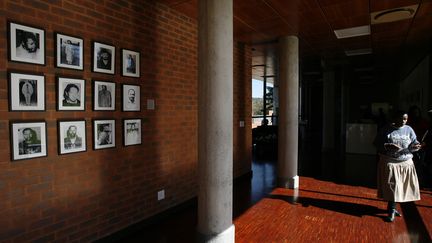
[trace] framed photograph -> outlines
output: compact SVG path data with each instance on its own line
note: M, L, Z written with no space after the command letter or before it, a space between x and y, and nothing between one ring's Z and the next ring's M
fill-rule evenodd
M105 73L110 74L114 74L115 72L115 55L116 51L114 46L109 45L98 42L93 42L93 72Z
M11 158L14 162L14 160L20 160L47 156L47 144L46 125L46 121L36 121L34 122L10 122L11 142Z
M85 79L76 79L72 78L58 77L57 80L57 109L63 111L85 111Z
M122 74L123 76L136 77L140 77L140 53L135 51L124 49L122 49Z
M17 62L29 63L41 65L45 65L45 32L43 29L20 24L12 22L8 22L8 32L9 60Z
M83 70L84 44L82 38L75 37L58 33L55 33L56 47L56 67Z
M20 73L10 72L8 76L9 76L9 111L45 111L45 76L25 73Z
M115 147L115 120L113 119L111 120L94 120L93 123L93 127L94 131L93 133L94 137L93 141L95 150L109 148Z
M141 123L142 119L124 119L123 122L123 134L124 134L123 138L124 146L138 145L142 144L141 140L142 132L141 126L142 122Z
M60 155L64 154L80 152L86 151L86 124L85 120L75 120L73 121L58 121L58 137L59 141L58 145Z
M122 110L125 111L140 111L140 86L138 85L123 84L122 87Z
M115 110L115 93L116 85L114 82L102 81L94 81L93 86L93 93L94 91L93 98L94 96L93 103L94 107L93 105L94 110Z

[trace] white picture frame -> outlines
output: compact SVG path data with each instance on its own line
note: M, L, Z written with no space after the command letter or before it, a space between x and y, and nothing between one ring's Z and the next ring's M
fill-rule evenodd
M45 30L41 28L33 27L26 25L20 24L13 22L8 22L8 44L9 48L8 55L10 61L18 62L35 64L40 65L45 65L46 61L45 52Z
M123 122L123 142L124 146L127 146L138 145L142 144L142 119L136 118L134 119L124 119Z
M10 122L11 142L11 159L12 161L28 159L47 156L47 138L46 121L35 121L33 122Z
M62 111L85 111L85 92L86 88L84 79L80 79L63 77L57 77L57 110Z
M94 41L93 44L93 63L92 67L93 72L103 73L108 74L115 74L115 58L116 50L115 46L110 45Z
M130 50L126 49L122 49L122 74L123 76L132 77L140 77L140 52Z
M94 80L93 83L93 109L96 111L114 111L115 109L115 99L116 87L116 83L108 81L100 81Z
M87 151L86 138L86 120L70 120L68 121L58 121L58 151L60 155L72 153L83 152Z
M9 72L8 76L9 82L9 111L45 111L45 76L36 74L27 73Z
M93 123L93 138L94 150L113 148L116 146L115 133L115 120L113 119L108 119L104 120L94 120Z
M84 42L82 38L72 36L59 33L55 33L56 53L56 62L55 60L56 67L80 70L83 70L84 64Z
M140 89L140 85L124 84L122 86L122 110L125 111L139 111L141 110L140 105L140 93L141 93Z

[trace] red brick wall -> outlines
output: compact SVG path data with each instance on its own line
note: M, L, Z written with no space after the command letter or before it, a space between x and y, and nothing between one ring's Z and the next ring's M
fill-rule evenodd
M77 240L90 241L110 234L196 196L197 179L197 25L195 21L153 1L94 1L86 0L64 1L23 1L8 0L0 2L0 103L0 241L20 242L34 240L66 242ZM244 46L236 45L235 58L235 84L234 169L236 177L250 170L250 53ZM15 70L45 73L46 79L46 112L8 112L7 70ZM7 62L7 32L6 19L43 28L46 32L46 66ZM48 144L48 157L10 162L9 120L23 120L44 118L47 122ZM86 80L86 110L82 112L56 112L55 87L55 76L79 76ZM54 68L54 30L84 38L84 71ZM87 152L64 155L57 155L57 120L83 118L87 123ZM117 82L116 112L102 112L92 111L91 83L94 78ZM114 76L91 72L91 40L114 44L116 48L116 72ZM92 145L92 122L93 118L116 118L117 148L94 151ZM139 146L122 147L122 119L129 117L143 117L143 144ZM125 48L141 52L141 78L127 78L120 75L120 48ZM121 112L120 92L122 83L141 84L141 112ZM155 99L156 110L146 110L146 99ZM157 190L165 189L166 199L157 202ZM239 119L245 119L246 128L238 128Z

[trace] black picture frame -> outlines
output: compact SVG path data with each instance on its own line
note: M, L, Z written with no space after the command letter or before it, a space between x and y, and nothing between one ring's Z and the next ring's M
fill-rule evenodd
M116 120L114 119L94 119L93 122L93 149L96 150L112 148L116 148Z
M84 70L84 39L76 36L64 34L60 32L54 32L55 50L55 67L60 68L64 68L78 70Z
M123 146L125 147L130 146L141 145L142 143L142 119L140 118L127 118L123 119Z
M46 85L45 76L41 73L35 73L16 71L8 70L8 89L9 111L27 111L31 112L38 111L46 111Z
M46 121L42 120L36 120L34 121L10 121L10 136L11 160L13 161L30 159L48 156L48 151L47 130Z
M98 73L110 74L114 75L115 73L116 48L115 46L100 42L96 41L92 41L92 71Z
M86 123L85 119L76 119L74 120L58 120L57 123L58 152L59 155L69 154L74 153L87 152L87 142Z
M45 56L46 45L45 30L42 28L30 25L8 20L7 22L8 44L8 60L12 62L26 63L30 64L43 65L43 67L46 63L46 54Z
M93 110L96 111L115 111L116 97L116 83L111 81L110 81L93 80L92 90L93 98Z
M141 57L140 56L140 52L127 49L123 48L122 50L121 48L121 54L122 52L121 58L122 76L139 78L140 76L140 66L141 68L140 61Z
M56 95L57 111L85 111L86 101L86 94L85 96L86 88L86 83L84 79L76 77L56 76Z
M122 84L122 111L133 111L137 112L141 111L141 87L140 85L132 84Z

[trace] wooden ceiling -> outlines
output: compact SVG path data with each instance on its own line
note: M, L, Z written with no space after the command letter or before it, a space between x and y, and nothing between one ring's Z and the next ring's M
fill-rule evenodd
M234 36L236 40L251 44L253 48L253 76L258 77L264 75L263 64L270 69L266 70L266 75L273 75L277 53L277 41L279 37L289 35L298 35L300 42L300 58L303 71L310 72L317 72L316 67L320 68L322 61L336 65L348 65L358 69L380 66L390 68L402 50L412 48L430 43L432 35L432 0L234 0ZM371 25L371 34L366 36L337 39L333 31L338 29L369 25L371 21L370 13L390 9L402 7L419 4L416 14L413 18L392 22ZM193 18L197 19L198 0L158 0L161 2ZM372 48L372 55L346 57L345 50Z

